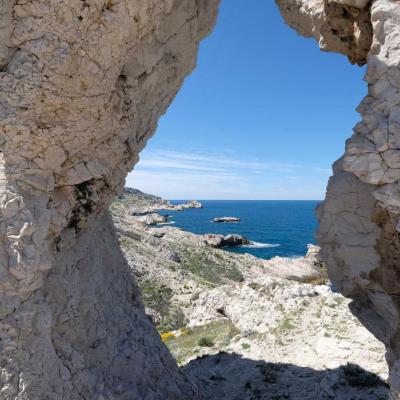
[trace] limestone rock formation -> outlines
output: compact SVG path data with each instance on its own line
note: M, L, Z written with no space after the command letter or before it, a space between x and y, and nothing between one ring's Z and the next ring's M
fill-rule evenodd
M122 400L135 398L172 400L200 398L198 388L181 375L145 314L138 291L117 245L107 210L113 198L122 192L125 176L138 160L138 154L154 131L159 117L165 111L182 84L184 78L194 67L199 42L209 31L215 21L218 0L70 0L17 1L1 0L0 5L0 386L0 399L70 399ZM303 35L316 37L322 49L344 53L354 63L367 64L368 94L359 109L363 119L348 142L345 155L336 165L325 204L319 211L321 224L319 238L334 284L354 301L351 309L386 344L393 400L400 398L399 262L400 200L399 174L400 108L400 9L398 0L277 0L286 20Z
M400 3L396 0L375 0L371 1L345 0L340 1L322 0L276 0L286 21L302 35L314 36L323 50L342 52L348 56L351 62L367 65L366 80L368 84L368 93L358 108L362 120L354 129L354 134L347 142L345 155L334 165L334 174L329 183L326 201L319 211L320 226L318 236L331 278L336 286L347 296L353 299L351 309L375 335L385 343L390 371L391 399L400 399L400 306L399 302L400 286L400 221Z
M0 365L0 399L32 400L81 399L105 400L140 399L192 399L200 397L197 388L181 375L144 312L138 291L117 245L107 211L112 199L122 191L125 176L138 160L138 154L154 131L159 117L163 114L181 86L186 75L194 68L199 42L215 23L218 0L152 0L122 1L110 0L32 1L1 0L0 5Z

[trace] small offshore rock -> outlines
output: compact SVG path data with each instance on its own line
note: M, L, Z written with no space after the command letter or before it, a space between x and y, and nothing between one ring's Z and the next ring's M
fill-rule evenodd
M251 244L251 240L250 242L246 237L236 234L229 234L223 237L223 246L231 246L244 245Z
M221 223L219 222L227 223L231 223L240 222L240 218L234 217L216 217L218 218L214 218L213 221L214 222Z

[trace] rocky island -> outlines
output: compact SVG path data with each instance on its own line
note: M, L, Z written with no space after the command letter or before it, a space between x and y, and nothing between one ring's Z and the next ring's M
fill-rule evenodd
M236 217L218 217L213 219L213 222L220 223L233 223L240 222L240 219Z

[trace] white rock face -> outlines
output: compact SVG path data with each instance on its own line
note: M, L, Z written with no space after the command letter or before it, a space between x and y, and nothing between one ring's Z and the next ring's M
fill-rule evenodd
M116 243L106 212L113 197L121 192L126 175L138 160L138 154L154 131L159 117L163 114L195 63L198 44L215 23L218 0L140 0L136 1L90 0L19 2L4 0L0 2L0 364L0 399L94 399L98 400L141 399L178 399L199 398L198 389L181 376L144 312L138 292Z
M333 293L328 286L323 285L317 286L264 276L257 278L250 283L228 285L202 292L188 309L189 326L193 327L206 324L212 321L228 318L241 332L247 332L247 335L242 334L237 342L230 345L230 351L241 353L242 343L252 343L244 355L251 359L262 359L277 363L288 363L301 367L308 367L318 370L337 368L347 362L352 362L370 371L385 377L387 370L384 362L383 347L348 311L348 300L338 293ZM218 310L224 310L223 317Z
M362 9L363 8L367 6L370 0L337 0L331 2L336 2L336 3L350 6Z
M330 276L336 286L347 296L354 300L351 305L352 310L375 335L385 343L390 371L391 399L400 399L400 380L399 325L400 321L398 297L400 293L399 261L400 247L399 235L400 197L400 47L400 11L399 2L394 0L354 1L314 1L296 0L292 1L278 0L283 15L292 26L302 34L316 37L322 49L345 53L352 62L367 63L366 80L368 84L368 93L358 108L362 121L355 126L353 136L348 140L344 157L334 165L334 174L329 183L326 201L319 211L320 227L318 234L324 260L327 264ZM344 45L338 45L339 39Z

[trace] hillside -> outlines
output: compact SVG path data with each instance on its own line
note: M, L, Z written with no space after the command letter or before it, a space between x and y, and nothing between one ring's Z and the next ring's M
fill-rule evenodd
M262 260L247 254L239 254L208 246L205 235L195 235L167 225L149 226L140 216L132 215L132 210L137 211L138 203L145 209L151 206L152 212L159 206L163 209L166 203L155 197L128 190L111 207L121 246L141 289L146 310L172 353L184 370L196 378L211 379L209 399L230 399L235 397L223 397L220 391L240 393L240 399L255 398L258 391L262 392L273 383L276 399L302 399L331 398L328 393L342 393L340 399L384 399L388 389L375 374L383 378L387 375L383 345L374 338L348 310L349 301L328 286L324 268L319 261L317 249L311 245L307 256L296 259L274 258L270 260ZM309 374L313 389L306 383L308 392L296 391L296 396L289 395L290 389L277 385L281 375L289 374L293 379L293 388L303 385L305 370Z

